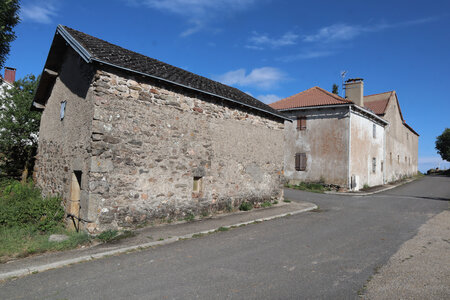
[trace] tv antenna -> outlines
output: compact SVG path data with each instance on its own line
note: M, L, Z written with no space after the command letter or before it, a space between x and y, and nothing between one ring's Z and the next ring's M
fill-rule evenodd
M342 88L344 91L345 87L344 84L346 75L347 73L347 71L343 70L345 71L341 71L341 75L340 73L342 80Z

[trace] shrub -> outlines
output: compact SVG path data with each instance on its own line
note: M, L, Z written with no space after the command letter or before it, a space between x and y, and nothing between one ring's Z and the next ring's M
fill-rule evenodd
M106 230L98 235L97 238L103 242L107 242L112 240L115 239L118 234L118 231L116 230Z
M43 232L50 232L61 226L64 216L64 210L61 204L61 198L57 197L53 197L43 198L39 190L35 188L32 182L25 183L21 183L17 181L11 181L3 186L0 192L0 226L11 227L31 227Z
M239 210L244 211L248 211L252 209L253 207L254 206L250 203L248 202L244 202L240 204L239 209Z

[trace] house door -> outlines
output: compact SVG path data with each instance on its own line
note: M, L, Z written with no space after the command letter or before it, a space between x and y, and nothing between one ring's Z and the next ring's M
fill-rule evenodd
M74 171L72 174L70 194L70 198L68 208L68 215L71 219L69 227L75 228L78 232L79 226L80 209L81 189L81 183L82 171Z

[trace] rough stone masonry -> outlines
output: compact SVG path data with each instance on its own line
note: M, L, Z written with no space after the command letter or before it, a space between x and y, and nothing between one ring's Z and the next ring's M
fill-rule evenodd
M98 70L86 64L72 51L65 56L60 75L56 80L42 117L40 138L36 167L36 181L45 194L59 194L65 199L70 199L74 170L81 178L80 218L90 221L85 227L90 231L99 231L115 228L124 228L148 222L182 218L190 214L196 215L235 208L244 201L257 202L280 200L282 196L283 160L283 121L268 117L260 112L204 94L142 76L134 76L127 72L104 66ZM64 119L60 120L60 106L62 99L67 102ZM71 86L74 82L80 82L76 87Z

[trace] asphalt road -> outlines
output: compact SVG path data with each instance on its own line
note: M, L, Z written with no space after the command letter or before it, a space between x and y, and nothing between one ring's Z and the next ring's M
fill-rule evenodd
M75 265L28 276L20 279L0 283L0 299L234 299L347 299L358 298L358 293L375 270L387 262L402 244L414 236L420 226L437 213L449 208L450 194L450 177L426 177L420 180L389 191L371 196L337 196L286 190L285 195L288 199L314 202L321 208L317 211L265 222L142 251Z

